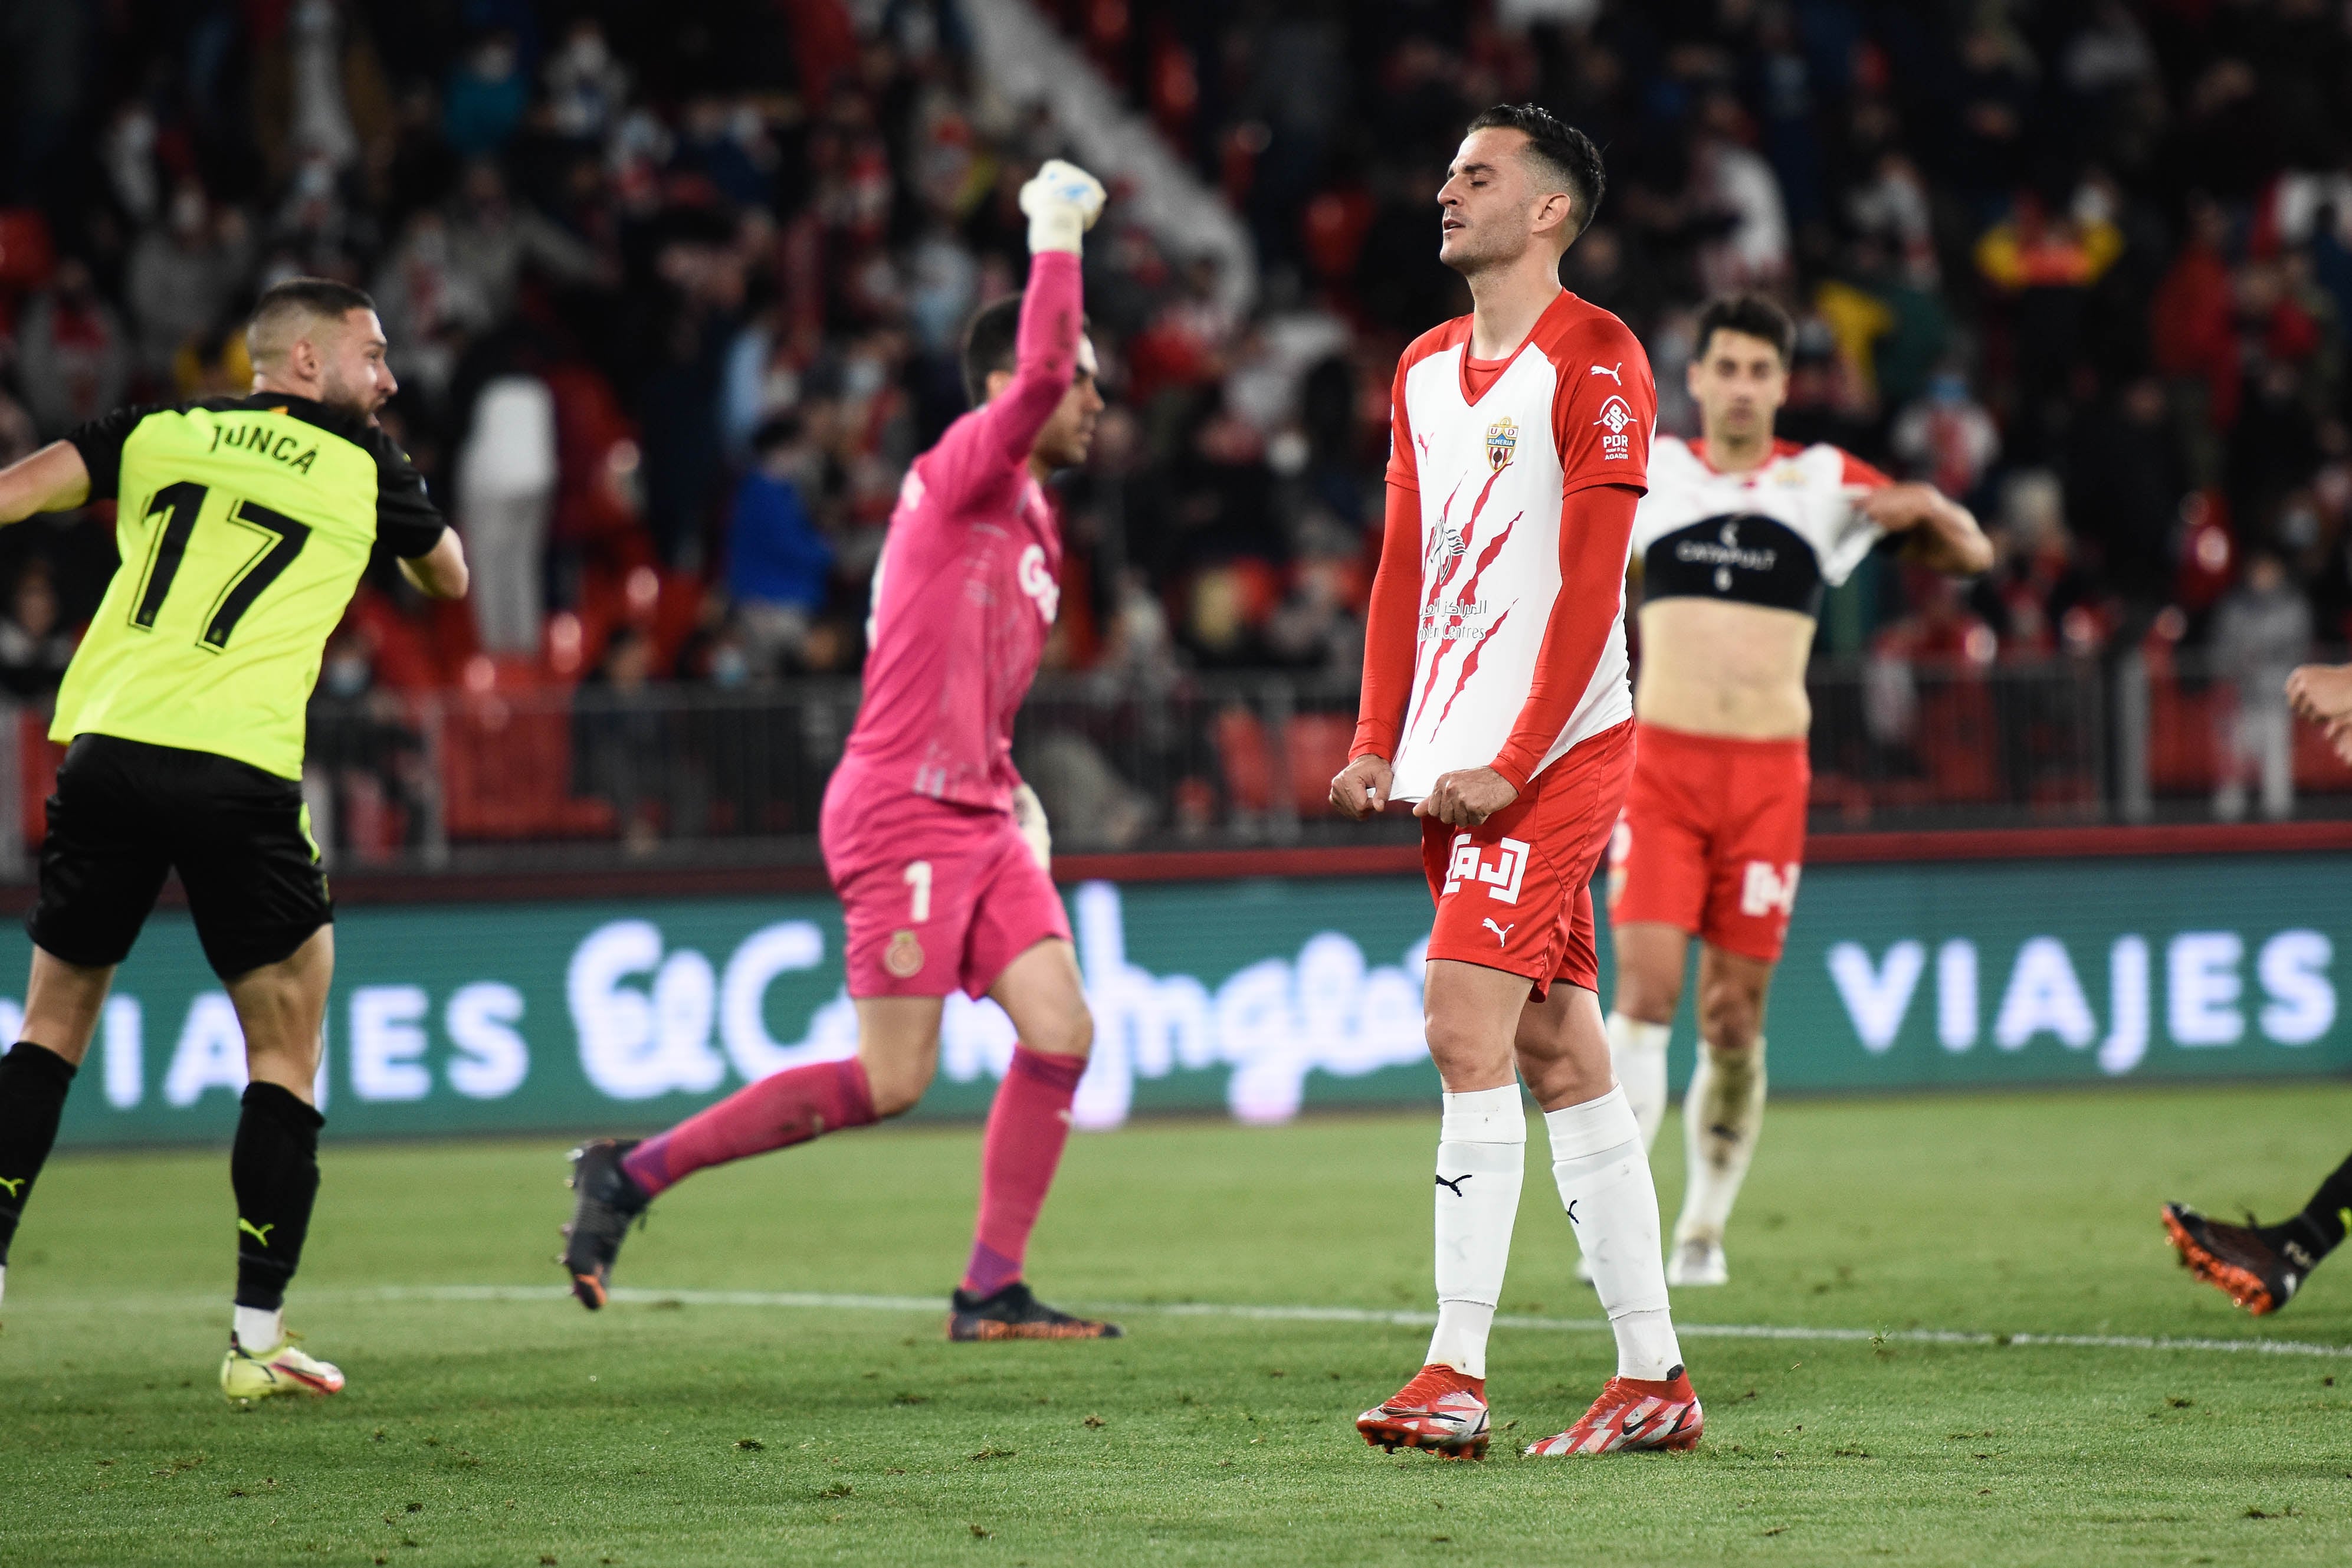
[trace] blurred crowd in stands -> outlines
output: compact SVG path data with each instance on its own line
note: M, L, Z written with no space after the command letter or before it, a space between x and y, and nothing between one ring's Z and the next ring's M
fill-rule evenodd
M720 691L858 668L868 579L905 465L962 409L954 350L971 309L1017 287L1025 263L1017 185L1071 137L1042 107L1008 101L976 59L976 11L1029 5L1246 221L1257 264L1243 279L1115 199L1087 250L1087 302L1112 398L1090 465L1058 487L1069 551L1051 664L1131 693L1170 689L1196 671L1281 669L1351 685L1377 542L1389 378L1403 343L1468 300L1436 257L1433 196L1466 116L1494 100L1538 100L1593 134L1608 158L1608 198L1565 265L1568 286L1625 317L1650 347L1666 428L1693 431L1682 379L1697 302L1731 287L1775 290L1801 321L1785 437L1828 439L1966 500L1992 529L1999 566L1958 587L1875 558L1826 610L1823 651L1968 666L2200 647L2254 688L2352 622L2352 11L2318 0L95 0L12 11L0 99L0 457L13 457L120 402L245 389L242 313L260 287L299 271L356 281L379 300L404 390L385 416L468 541L477 590L465 606L425 605L380 568L330 651L322 693L691 684ZM23 697L51 688L114 560L103 518L64 518L0 534L0 686Z

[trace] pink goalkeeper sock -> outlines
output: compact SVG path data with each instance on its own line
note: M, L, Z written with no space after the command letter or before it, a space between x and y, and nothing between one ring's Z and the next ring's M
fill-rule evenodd
M961 1288L971 1296L985 1297L1021 1279L1026 1246L1070 1133L1070 1108L1087 1064L1084 1058L1045 1053L1016 1044L1007 1073L994 1099L983 1142L981 1195L974 1246Z
M640 1143L622 1161L624 1170L650 1194L657 1193L699 1169L804 1142L830 1132L869 1124L877 1120L868 1082L861 1063L853 1058L781 1071L750 1085L664 1132Z

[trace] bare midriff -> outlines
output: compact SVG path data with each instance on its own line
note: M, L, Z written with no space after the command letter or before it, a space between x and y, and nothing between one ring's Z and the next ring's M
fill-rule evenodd
M1803 680L1817 624L1812 617L1793 610L1677 595L1644 604L1640 610L1641 661L1635 693L1636 714L1644 722L1696 734L1750 740L1802 738L1810 729L1811 709Z

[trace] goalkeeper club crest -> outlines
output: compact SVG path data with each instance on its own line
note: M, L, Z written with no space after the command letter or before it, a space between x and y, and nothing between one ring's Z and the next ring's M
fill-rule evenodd
M1512 462L1519 438L1518 427L1507 415L1497 419L1486 429L1485 443L1491 470L1498 474Z
M894 933L884 955L884 967L894 976L902 980L914 978L922 972L925 962L925 953L918 937L912 930L902 930Z

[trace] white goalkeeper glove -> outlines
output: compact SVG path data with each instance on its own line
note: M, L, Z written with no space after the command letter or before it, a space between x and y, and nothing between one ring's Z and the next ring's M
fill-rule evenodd
M1096 221L1107 198L1104 187L1093 175L1069 163L1055 158L1045 163L1019 193L1020 206L1030 219L1028 244L1033 254L1051 250L1076 255L1082 252L1083 235Z
M1042 805L1034 790L1025 782L1017 785L1012 797L1012 808L1016 826L1041 869L1050 871L1051 847L1052 843L1050 827Z

